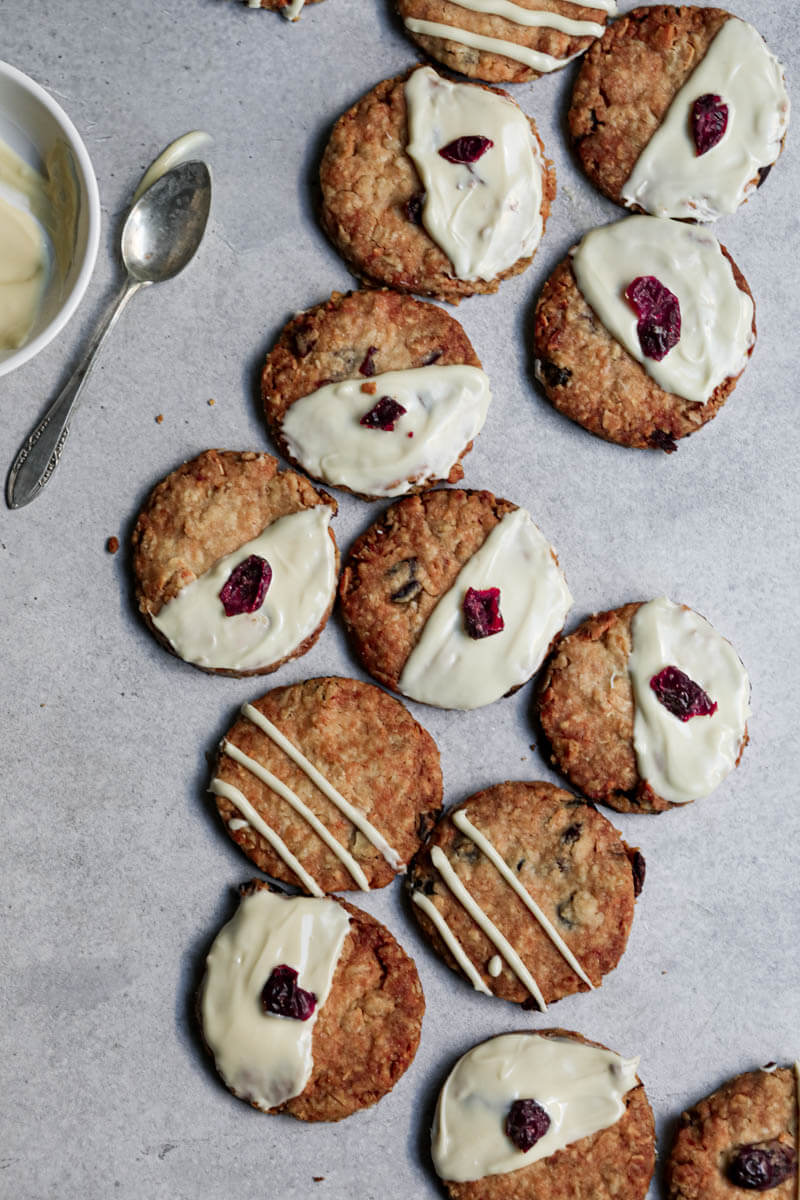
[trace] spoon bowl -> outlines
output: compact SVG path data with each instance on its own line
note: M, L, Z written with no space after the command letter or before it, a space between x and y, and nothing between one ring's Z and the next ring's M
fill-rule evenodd
M206 164L199 161L183 162L165 173L149 187L131 209L121 234L121 253L127 276L124 288L115 300L90 342L82 360L40 422L22 445L12 465L7 482L7 503L12 510L24 506L40 494L57 466L68 435L71 417L101 346L131 297L141 288L173 278L190 262L201 242L209 215L211 199L211 176Z

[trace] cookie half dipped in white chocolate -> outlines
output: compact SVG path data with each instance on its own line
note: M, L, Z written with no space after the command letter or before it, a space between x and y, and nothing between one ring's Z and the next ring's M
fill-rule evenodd
M634 216L590 231L559 265L544 286L537 305L534 332L537 377L554 406L597 436L631 447L674 450L678 439L694 432L716 415L734 388L753 351L756 335L754 301L742 274L726 250L708 230L680 222L645 216Z
M382 683L417 701L445 708L470 709L487 705L522 686L537 669L562 627L572 599L553 550L526 511L485 491L439 490L400 500L355 542L342 575L340 593L343 617L356 651L368 671Z
M279 471L277 460L266 454L210 450L178 468L156 486L139 515L132 539L137 601L146 622L162 643L180 658L207 671L235 675L266 674L308 650L318 638L332 608L338 571L338 552L330 525L337 503L291 471Z
M622 811L658 812L699 799L714 790L738 763L747 741L747 719L750 713L750 686L747 673L733 647L698 613L663 597L644 603L636 603L590 617L561 642L544 669L539 697L539 716L556 765L585 796Z
M440 1092L432 1134L432 1155L435 1169L453 1200L566 1200L577 1195L603 1200L644 1200L653 1173L655 1152L653 1115L637 1073L639 1058L627 1059L577 1034L555 1028L537 1033L508 1033L475 1046L456 1063Z
M412 1061L419 1041L424 1002L415 966L385 927L360 910L332 899L286 896L257 880L242 888L239 909L218 934L208 954L204 976L196 1002L203 1038L229 1091L266 1113L285 1112L306 1121L336 1121L375 1103L390 1090Z
M586 57L576 82L569 117L575 149L592 182L618 203L653 215L705 222L734 212L760 185L781 153L789 122L790 106L782 67L753 26L722 9L657 5L633 10L612 26Z
M266 361L262 376L262 398L269 427L283 454L317 480L368 498L396 497L441 482L456 482L464 476L463 460L484 423L491 398L488 380L459 322L438 307L386 289L334 294L327 302L298 314L288 323Z
M416 67L408 75L381 82L337 121L321 162L322 219L329 236L357 274L367 281L456 303L464 296L496 291L501 281L527 268L540 242L555 193L555 177L533 122L506 93L474 84L452 82L428 67Z

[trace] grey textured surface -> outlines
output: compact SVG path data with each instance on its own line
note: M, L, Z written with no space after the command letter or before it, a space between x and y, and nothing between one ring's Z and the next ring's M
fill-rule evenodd
M6 1200L219 1200L223 1197L346 1200L440 1194L427 1159L427 1129L438 1084L456 1055L480 1038L511 1029L561 1024L641 1059L640 1071L657 1114L662 1154L679 1111L739 1070L800 1055L796 779L798 648L796 339L798 230L796 130L765 188L717 229L750 281L758 306L759 342L751 365L722 414L672 456L628 451L597 441L553 412L534 383L526 343L537 291L547 272L584 231L619 214L582 179L564 146L564 111L575 68L513 91L524 108L535 115L559 177L559 193L545 242L532 268L491 297L476 297L456 310L491 378L495 400L485 429L467 463L466 481L525 505L556 546L576 600L568 627L593 610L664 592L701 610L734 642L752 675L751 743L740 769L711 798L655 818L612 818L647 857L648 875L627 953L600 991L560 1002L543 1018L479 996L455 978L422 946L396 886L358 902L386 921L417 961L428 1003L420 1053L404 1080L376 1108L333 1128L262 1116L225 1093L203 1055L191 1018L192 993L206 948L251 869L218 827L208 798L206 757L239 705L270 685L204 676L160 650L131 607L127 540L139 503L162 474L206 447L271 449L255 400L259 363L288 314L352 285L347 270L319 231L314 214L315 168L333 119L376 82L406 68L416 57L384 0L331 0L306 10L298 24L224 0L112 3L3 0L3 57L50 89L81 130L96 168L105 215L96 274L75 320L37 359L1 382L3 470L61 382L120 272L112 250L128 199L144 167L171 138L198 126L213 133L214 208L206 242L185 276L133 300L95 372L56 477L31 508L0 514L3 680L0 984L0 1195ZM466 715L414 709L441 746L448 803L502 778L555 778L534 749L528 687L511 699ZM790 0L739 0L736 12L756 23L793 75L800 39ZM272 678L276 684L324 673L360 674L335 618L313 651ZM334 528L344 549L381 509L344 496ZM112 533L124 544L114 558L103 547Z

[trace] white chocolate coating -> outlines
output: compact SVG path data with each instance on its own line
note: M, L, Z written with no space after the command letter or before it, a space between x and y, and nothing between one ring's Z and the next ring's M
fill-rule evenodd
M502 958L498 955L494 955L489 961L487 965L487 972L492 978L496 978L502 973Z
M43 225L48 213L47 179L23 160L10 146L0 139L0 352L18 348L28 339L37 317L48 281L50 265L50 247Z
M462 44L472 48L507 57L543 74L548 74L563 67L580 55L582 50L562 59L521 45L506 39L500 39L480 34L454 26L413 18L405 18L405 25L412 32L427 36L442 38Z
M193 130L179 137L167 145L146 170L137 186L131 202L131 207L136 203L143 193L168 171L181 164L196 158L213 143L213 138L205 131Z
M572 969L592 991L593 986L591 980L581 966L579 962L540 907L507 864L490 840L471 822L465 810L460 810L452 814L451 819L454 826L471 840L492 863L498 872L530 911L559 952Z
M261 669L277 662L297 649L319 627L333 597L336 581L336 553L328 530L332 512L327 503L284 516L268 525L260 535L217 562L164 605L152 621L182 659L204 667L242 671ZM267 559L273 574L263 604L256 612L227 617L218 595L235 567L253 553Z
M451 0L460 7L475 12L501 17L513 23L530 28L550 28L572 36L582 36L601 37L604 31L604 25L584 20L577 20L550 10L527 8L510 0Z
M511 100L475 85L454 83L438 76L431 68L418 68L404 85L408 114L409 142L406 149L418 170L426 192L422 218L427 232L450 260L456 278L490 280L534 252L542 236L543 167L539 148L525 113ZM495 144L471 165L450 163L437 152L461 136L486 136Z
M589 232L572 252L572 265L578 288L605 328L665 391L704 404L720 384L744 370L753 341L753 300L737 286L730 261L723 255L719 244L708 230L673 221L646 216L633 216ZM681 314L680 339L660 362L643 354L637 331L637 313L624 295L626 288L639 276L654 276L678 297Z
M283 8L281 12L285 19L292 21L296 21L299 17L306 0L290 0L290 3Z
M504 960L530 994L534 997L540 1010L544 1012L547 1008L544 998L535 980L513 947L480 906L460 879L442 850L439 846L434 846L431 851L431 861L447 886L474 921L497 949Z
M636 205L658 216L713 221L723 214L734 212L756 186L759 169L776 161L788 126L790 106L781 66L754 27L735 17L726 21L712 41L703 59L676 95L666 115L638 159L620 194L626 206ZM721 141L699 156L691 132L691 113L695 100L706 94L718 95L729 110L727 127Z
M505 515L476 553L463 566L453 586L439 599L404 667L398 685L400 692L415 700L445 708L470 709L491 703L528 680L540 665L554 636L560 631L573 601L562 572L553 558L549 544L524 509L516 509ZM505 626L501 632L474 640L466 632L462 605L468 588L479 590L495 587L500 588L500 610Z
M637 1085L636 1072L639 1059L625 1060L612 1052L565 1038L547 1038L532 1034L510 1034L496 1037L470 1050L453 1068L439 1096L433 1129L432 1150L435 1169L443 1180L462 1182L511 1172L546 1157L572 1143L615 1124L625 1112L624 1095ZM520 1151L505 1133L505 1121L513 1101L532 1098L546 1110L552 1122L546 1134L527 1152Z
M634 739L638 771L659 796L673 803L684 804L709 794L734 767L740 753L750 710L749 703L750 687L747 673L731 644L700 615L661 597L639 607L632 621L633 647L628 664L635 702ZM660 703L650 685L651 678L669 665L677 667L703 688L718 707L714 715L693 717L683 722Z
M488 378L478 367L454 364L388 372L374 376L367 382L377 385L372 395L363 391L364 378L329 384L291 404L281 426L290 454L311 476L365 495L387 497L403 495L413 485L446 478L462 451L483 427L491 397ZM391 431L361 426L360 419L386 394L406 409Z
M200 1000L203 1033L219 1071L230 1090L265 1111L303 1092L313 1070L312 1041L314 1023L328 995L350 922L348 914L334 901L280 895L260 889L242 898L237 912L218 934L209 952ZM263 1012L260 995L274 967L285 964L298 971L298 986L316 994L315 1012L305 1022Z

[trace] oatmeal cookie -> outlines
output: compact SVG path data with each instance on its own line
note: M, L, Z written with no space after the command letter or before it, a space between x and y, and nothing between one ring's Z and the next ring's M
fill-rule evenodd
M394 503L354 544L342 573L340 588L341 612L355 650L367 671L383 684L416 700L446 708L476 708L519 688L535 672L562 626L572 600L554 553L526 511L485 491L445 490L429 491Z
M555 193L555 175L533 123L505 93L473 84L455 84L422 67L377 85L336 122L321 162L322 222L329 237L357 275L369 282L457 303L465 296L496 291L501 281L527 268L540 241ZM515 160L512 175L505 175L503 165L508 154Z
M538 691L538 712L543 732L550 744L552 762L585 796L623 812L660 812L708 794L739 761L746 744L750 689L747 675L732 646L692 609L661 599L630 604L590 617L560 642L544 669Z
M784 145L789 106L782 69L755 29L721 8L657 5L635 9L614 23L585 57L575 84L568 118L573 147L589 179L614 201L656 215L706 221L734 211L765 178Z
M337 508L336 502L293 471L280 471L275 457L251 452L208 450L175 470L154 488L137 519L132 539L137 604L149 628L168 650L206 671L232 675L266 674L310 649L323 629L334 603L339 554L329 523Z
M305 1121L337 1121L378 1102L407 1070L417 1050L425 1004L415 965L384 926L357 908L338 900L286 896L257 880L242 888L239 910L217 936L210 950L196 1006L204 1040L228 1089L265 1113L285 1112Z
M373 685L351 679L327 677L275 689L246 706L222 742L210 789L228 834L256 865L269 876L319 894L348 889L384 887L404 868L441 809L442 781L438 750L431 736L414 720L402 704ZM308 884L286 862L299 861Z
M462 461L484 421L490 398L488 380L461 325L440 307L386 289L333 294L330 300L293 317L267 357L262 376L262 399L271 434L286 458L322 483L338 486L369 499L399 495L442 482L457 483L464 475Z
M436 951L480 991L514 1002L542 1007L565 996L601 985L603 976L616 966L624 951L632 923L635 897L644 879L644 859L637 849L628 848L613 825L590 805L559 788L545 782L507 782L487 788L446 812L412 863L406 880L415 916Z
M771 1066L737 1076L683 1114L666 1167L666 1177L669 1200L735 1200L755 1191L778 1200L795 1200L797 1192L798 1102L798 1082L795 1070Z

